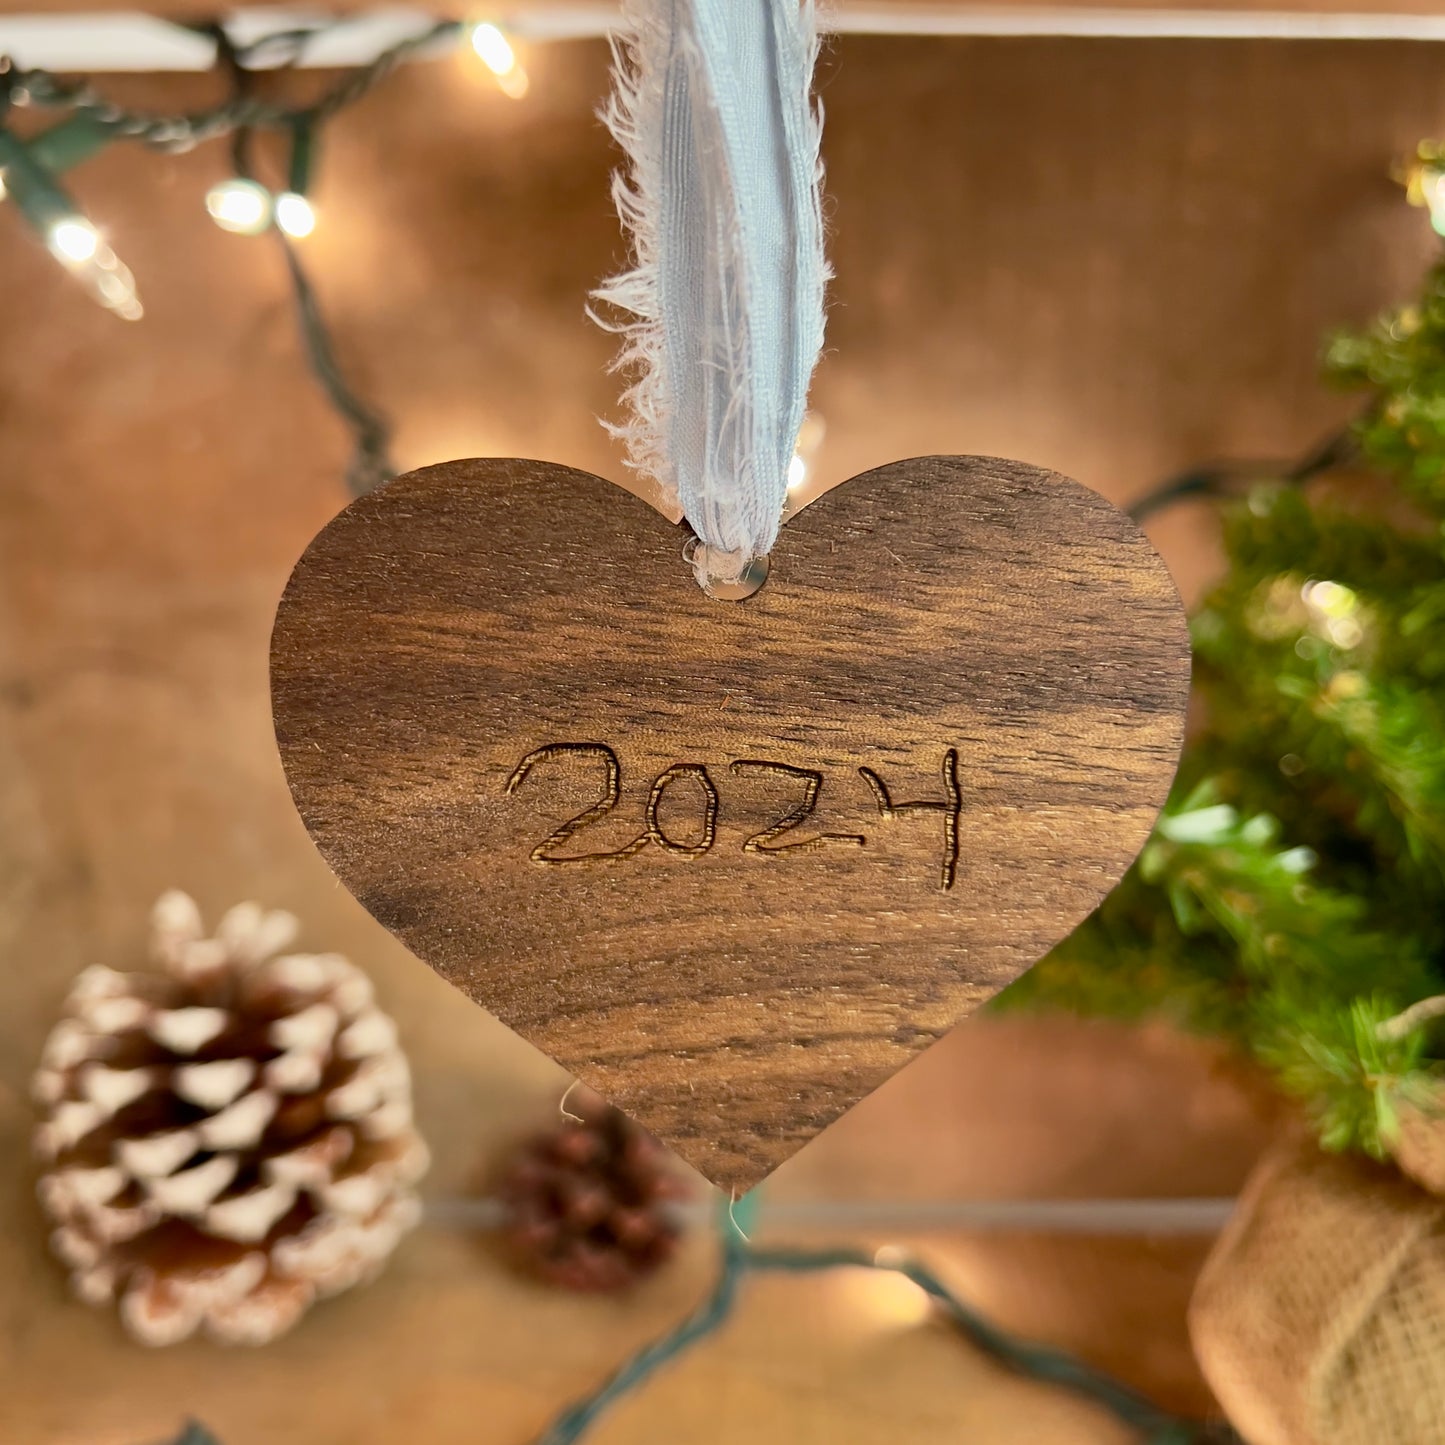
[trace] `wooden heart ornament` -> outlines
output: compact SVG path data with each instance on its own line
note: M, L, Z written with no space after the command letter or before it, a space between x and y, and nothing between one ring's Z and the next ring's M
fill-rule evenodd
M686 531L616 485L568 467L518 460L466 460L409 473L349 506L311 543L285 589L271 645L276 736L295 802L322 855L365 907L444 977L647 1126L721 1186L744 1190L1046 952L1096 906L1137 855L1166 796L1181 745L1190 656L1181 607L1167 570L1133 523L1095 494L1060 475L1008 461L940 456L888 464L825 493L784 525L764 587L742 603L707 597L680 556Z

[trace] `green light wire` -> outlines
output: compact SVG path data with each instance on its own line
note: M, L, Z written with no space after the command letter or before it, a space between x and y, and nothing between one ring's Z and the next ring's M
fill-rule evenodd
M1294 461L1228 461L1192 467L1169 478L1128 506L1129 516L1138 523L1177 503L1192 499L1216 499L1237 496L1260 482L1275 481L1298 486L1350 464L1359 456L1358 429L1371 418L1373 403L1344 427L1325 438Z
M233 94L218 106L194 112L167 115L125 108L112 102L86 82L72 80L41 69L12 68L6 79L13 103L81 112L113 129L116 135L167 152L186 151L206 141L228 136L240 128L286 130L309 115L321 123L362 98L409 57L460 35L466 27L459 21L443 20L389 47L364 66L347 73L310 106L298 107L272 102L250 94ZM283 41L301 49L317 31L290 31L278 36L268 36L248 47L228 49L242 66L265 46ZM226 64L228 45L219 41L220 27L182 27L199 29L218 38L218 65Z
M746 1234L757 1211L756 1191L735 1204L725 1204L720 1211L721 1265L715 1285L697 1310L660 1338L640 1349L595 1390L563 1411L536 1439L533 1445L576 1445L609 1408L641 1387L655 1372L722 1328L731 1317L747 1274L767 1273L801 1275L846 1268L880 1270L907 1278L931 1298L951 1324L976 1348L1013 1373L1070 1392L1098 1406L1138 1433L1141 1445L1245 1445L1227 1423L1195 1421L1170 1414L1124 1384L1061 1350L1016 1339L987 1321L950 1290L939 1277L916 1260L884 1265L866 1251L846 1248L810 1250L753 1246Z
M385 418L353 388L342 370L313 285L296 247L277 225L272 228L285 260L298 328L306 360L331 405L352 432L353 454L345 475L352 496L363 495L397 474L389 452L390 428ZM309 186L315 134L322 120L324 101L316 107L291 110L283 123L290 134L291 148L288 183L300 194ZM217 65L231 80L233 106L239 109L250 99L256 73L244 66L245 53L233 46L223 26L216 24L206 28L217 44ZM243 123L231 133L231 159L234 172L243 179L255 180L252 154L255 126ZM378 72L373 65L357 75L367 75L368 87L391 67ZM302 41L291 35L280 37L292 45L293 57ZM355 89L356 76L349 94L365 94Z
M248 62L280 46L282 67L294 61L317 34L346 22L268 35L246 47L237 47L220 24L191 27L215 38L217 68L228 78L231 92L224 102L205 110L181 114L160 114L117 106L87 83L0 61L0 119L11 105L69 110L73 119L22 143L0 123L0 163L7 155L16 168L47 183L17 186L14 199L37 228L55 210L76 210L51 176L115 140L129 140L169 154L187 151L207 141L231 137L238 175L248 176L249 137L257 130L281 131L291 140L291 188L308 183L312 146L318 128L341 110L363 98L406 59L459 35L465 27L460 21L439 21L382 51L369 63L348 73L306 106L280 104L255 96ZM278 229L302 345L309 367L353 438L353 456L346 473L351 494L361 495L396 474L388 449L390 429L384 417L357 392L343 373L313 285L296 249ZM86 140L89 149L60 148L71 131Z

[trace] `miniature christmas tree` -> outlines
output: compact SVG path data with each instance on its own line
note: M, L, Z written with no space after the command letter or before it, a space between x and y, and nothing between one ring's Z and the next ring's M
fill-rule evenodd
M1226 518L1228 572L1193 622L1199 720L1170 803L1134 869L1096 915L1003 997L1003 1006L1054 1006L1123 1016L1158 1012L1238 1041L1302 1102L1325 1147L1407 1158L1423 1117L1445 1112L1445 1038L1432 1000L1445 993L1445 268L1431 270L1419 301L1385 316L1363 334L1340 335L1328 346L1327 370L1333 381L1369 394L1354 434L1356 463L1379 475L1365 503L1315 495L1290 481L1257 491Z

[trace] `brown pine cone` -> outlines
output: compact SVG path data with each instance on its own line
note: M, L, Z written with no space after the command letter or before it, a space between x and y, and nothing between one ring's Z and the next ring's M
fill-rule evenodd
M32 1088L41 1116L33 1142L45 1169L37 1193L55 1228L50 1240L80 1298L96 1305L117 1298L124 1327L144 1344L182 1341L200 1328L222 1342L262 1344L289 1329L313 1301L373 1277L420 1211L412 1187L427 1167L427 1152L412 1123L410 1074L391 1019L374 1006L370 982L339 955L278 955L296 933L294 917L243 903L224 916L213 938L206 938L195 902L174 891L161 898L153 913L153 953L160 970L128 974L97 966L80 974L46 1046Z
M590 1092L574 1108L580 1119L527 1142L518 1150L501 1180L498 1192L509 1216L503 1234L515 1259L531 1273L547 1282L578 1291L601 1292L623 1289L660 1267L673 1254L681 1231L677 1204L690 1193L665 1149L646 1130Z

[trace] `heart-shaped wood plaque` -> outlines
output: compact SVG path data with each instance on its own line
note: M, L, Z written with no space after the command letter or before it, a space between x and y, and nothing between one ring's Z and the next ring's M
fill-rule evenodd
M680 556L686 532L619 486L567 467L517 460L456 461L403 476L348 507L316 538L294 571L279 610L271 649L277 741L297 807L322 854L365 907L444 977L654 1131L719 1185L744 1190L1046 952L1094 908L1135 858L1167 793L1181 744L1190 655L1181 606L1167 570L1132 522L1092 492L1059 475L1008 461L938 457L892 463L825 493L784 526L765 586L743 603L708 598Z

